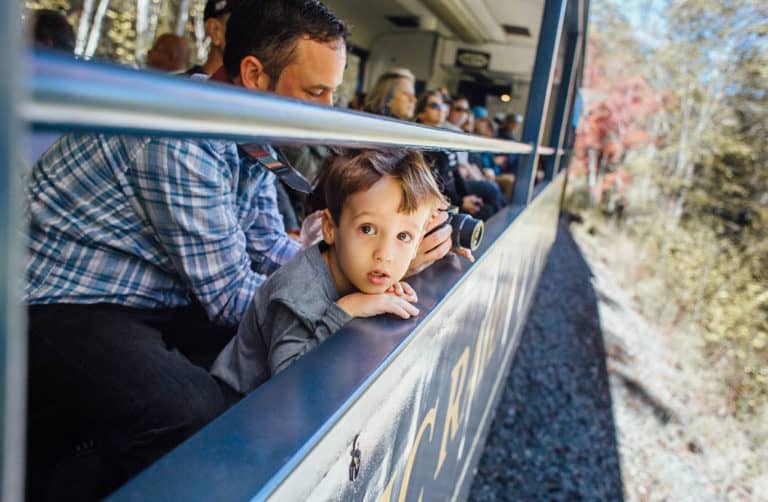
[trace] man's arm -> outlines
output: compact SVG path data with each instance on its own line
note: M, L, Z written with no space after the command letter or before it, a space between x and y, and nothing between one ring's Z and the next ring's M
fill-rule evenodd
M257 272L268 276L288 261L298 252L301 247L300 243L290 238L286 232L284 223L278 207L274 176L265 170L259 180L260 187L253 195L254 201L252 207L254 213L251 226L245 231L247 251L253 263L253 269Z
M235 324L239 322L255 290L265 278L251 270L251 261L246 250L246 237L239 225L234 209L234 198L232 192L232 173L226 162L236 162L237 156L215 150L211 143L157 138L149 142L136 159L135 183L137 194L155 237L166 252L173 268L187 287L198 299L210 318L228 324Z

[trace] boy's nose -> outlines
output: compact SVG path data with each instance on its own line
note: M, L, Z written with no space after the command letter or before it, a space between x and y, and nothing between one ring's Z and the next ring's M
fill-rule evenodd
M375 249L374 254L374 260L377 262L390 262L393 257L393 246L386 244L381 244Z

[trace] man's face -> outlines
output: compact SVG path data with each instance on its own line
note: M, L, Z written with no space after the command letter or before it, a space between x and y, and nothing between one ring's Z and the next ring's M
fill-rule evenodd
M449 113L448 120L455 125L461 127L467 121L469 114L469 102L465 99L460 99L455 101Z
M391 176L384 176L369 189L351 195L344 203L337 226L326 211L324 226L324 239L333 246L327 258L340 296L356 291L370 294L382 293L404 276L418 249L426 224L431 212L429 206L423 206L409 214L399 211L402 195L402 186Z
M297 43L293 62L285 66L273 88L277 94L319 104L333 106L334 91L342 84L344 70L346 63L346 48L342 40L325 43L305 38L301 38Z

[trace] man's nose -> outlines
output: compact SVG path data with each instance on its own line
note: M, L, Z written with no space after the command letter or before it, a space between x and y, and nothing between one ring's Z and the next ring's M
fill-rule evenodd
M321 96L317 101L319 104L327 106L333 106L334 102L334 94L332 93L326 93Z

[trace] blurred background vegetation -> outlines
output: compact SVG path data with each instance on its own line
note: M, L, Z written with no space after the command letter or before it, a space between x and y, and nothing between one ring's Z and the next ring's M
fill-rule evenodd
M147 52L158 35L168 33L187 36L192 54L190 64L203 63L207 55L209 41L205 35L203 14L206 0L23 0L25 12L42 9L50 9L64 14L75 29L76 37L75 55L79 58L113 61L124 65L143 66Z
M733 412L750 415L768 404L768 3L763 0L668 0L644 2L633 9L616 0L592 0L587 67L583 84L584 114L581 118L571 173L568 209L597 217L634 242L637 253L632 262L637 298L646 315L667 327L688 332L699 339L708 362L720 372Z

